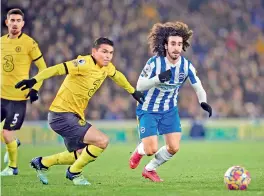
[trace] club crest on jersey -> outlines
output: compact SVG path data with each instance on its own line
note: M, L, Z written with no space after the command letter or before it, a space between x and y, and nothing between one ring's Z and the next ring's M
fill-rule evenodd
M179 79L178 77L179 81L180 82L184 81L185 77L185 74L183 73L179 73Z
M15 49L16 52L21 52L21 47L19 46L18 45Z

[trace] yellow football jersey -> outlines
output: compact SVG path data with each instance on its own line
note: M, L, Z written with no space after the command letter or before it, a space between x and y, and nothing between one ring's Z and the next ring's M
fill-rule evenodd
M80 56L75 60L64 63L65 67L62 67L64 70L66 66L66 71L68 74L65 79L60 88L53 102L50 107L50 111L61 112L71 112L76 113L83 119L85 119L84 112L87 106L90 99L93 95L99 88L107 76L113 76L116 70L114 65L111 63L107 66L100 68L94 61L92 57L90 55L86 56Z
M55 98L50 107L50 111L59 112L69 112L77 114L83 119L85 120L84 112L88 105L89 101L94 94L100 87L103 82L106 78L108 76L118 85L123 88L131 94L135 92L135 90L127 80L125 76L121 72L117 71L114 65L110 63L106 66L100 67L95 61L91 55L85 56L78 56L78 58L74 60L58 64L45 69L35 76L34 77L38 83L53 76L60 75L68 74L62 84Z
M31 63L33 60L40 70L47 68L43 58L40 50L37 43L32 38L22 32L16 39L10 39L7 34L1 37L1 98L12 100L26 100L26 95L28 94L28 90L22 91L20 89L16 89L15 86L18 82L24 79L29 79L29 72ZM42 84L40 83L33 88L38 90Z

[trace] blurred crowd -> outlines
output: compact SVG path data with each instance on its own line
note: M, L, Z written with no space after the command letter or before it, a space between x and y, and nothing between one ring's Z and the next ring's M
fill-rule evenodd
M147 36L151 27L158 22L174 21L178 20L187 23L194 32L191 45L183 55L191 60L196 69L208 96L208 103L213 106L213 117L241 117L249 118L264 117L264 0L249 1L245 0L127 0L120 1L116 0L48 0L11 0L1 4L7 8L20 7L25 13L26 24L24 30L38 42L48 66L76 58L80 54L85 55L90 53L93 40L101 36L110 37L115 43L114 63L118 69L126 75L131 83L135 86L139 75L146 62L152 54L147 44ZM136 102L128 93L107 79L92 99L86 111L86 117L93 120L102 119L135 119ZM45 81L40 94L40 100L32 105L28 104L27 116L28 120L46 119L48 109L54 97L64 78L60 76ZM191 118L206 114L200 107L195 92L189 84L185 84L180 93L178 101L180 116ZM2 34L6 32L6 28L2 27ZM35 74L38 69L34 69L31 74Z

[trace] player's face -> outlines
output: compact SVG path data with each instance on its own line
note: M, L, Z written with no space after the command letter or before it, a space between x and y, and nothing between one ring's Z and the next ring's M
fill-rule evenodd
M98 65L99 64L101 66L107 66L111 61L113 57L114 48L112 46L105 44L101 44L98 49L94 48L92 50L92 54L95 59Z
M16 35L20 33L24 25L24 21L22 16L18 14L13 14L9 15L5 22L7 27L8 27L8 32L12 34L12 35Z
M183 49L183 38L178 36L172 36L168 37L168 44L165 44L166 54L167 57L172 59L173 60L177 60L181 54L181 53Z

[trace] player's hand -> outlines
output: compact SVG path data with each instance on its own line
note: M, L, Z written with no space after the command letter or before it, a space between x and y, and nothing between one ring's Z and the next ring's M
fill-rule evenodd
M36 79L32 78L30 79L26 79L19 82L15 85L15 88L19 89L20 87L22 91L33 87L37 82Z
M208 112L209 113L209 117L211 117L212 113L212 109L210 105L204 102L203 103L202 101L201 106L203 109L204 110Z
M31 89L26 97L26 98L30 97L30 102L33 103L33 102L38 100L38 91L34 89Z
M145 100L145 98L143 93L139 91L135 91L132 95L135 100L137 100L140 104L144 104L143 103Z
M158 76L161 83L163 83L170 80L172 76L172 73L170 69L166 71L159 74Z

